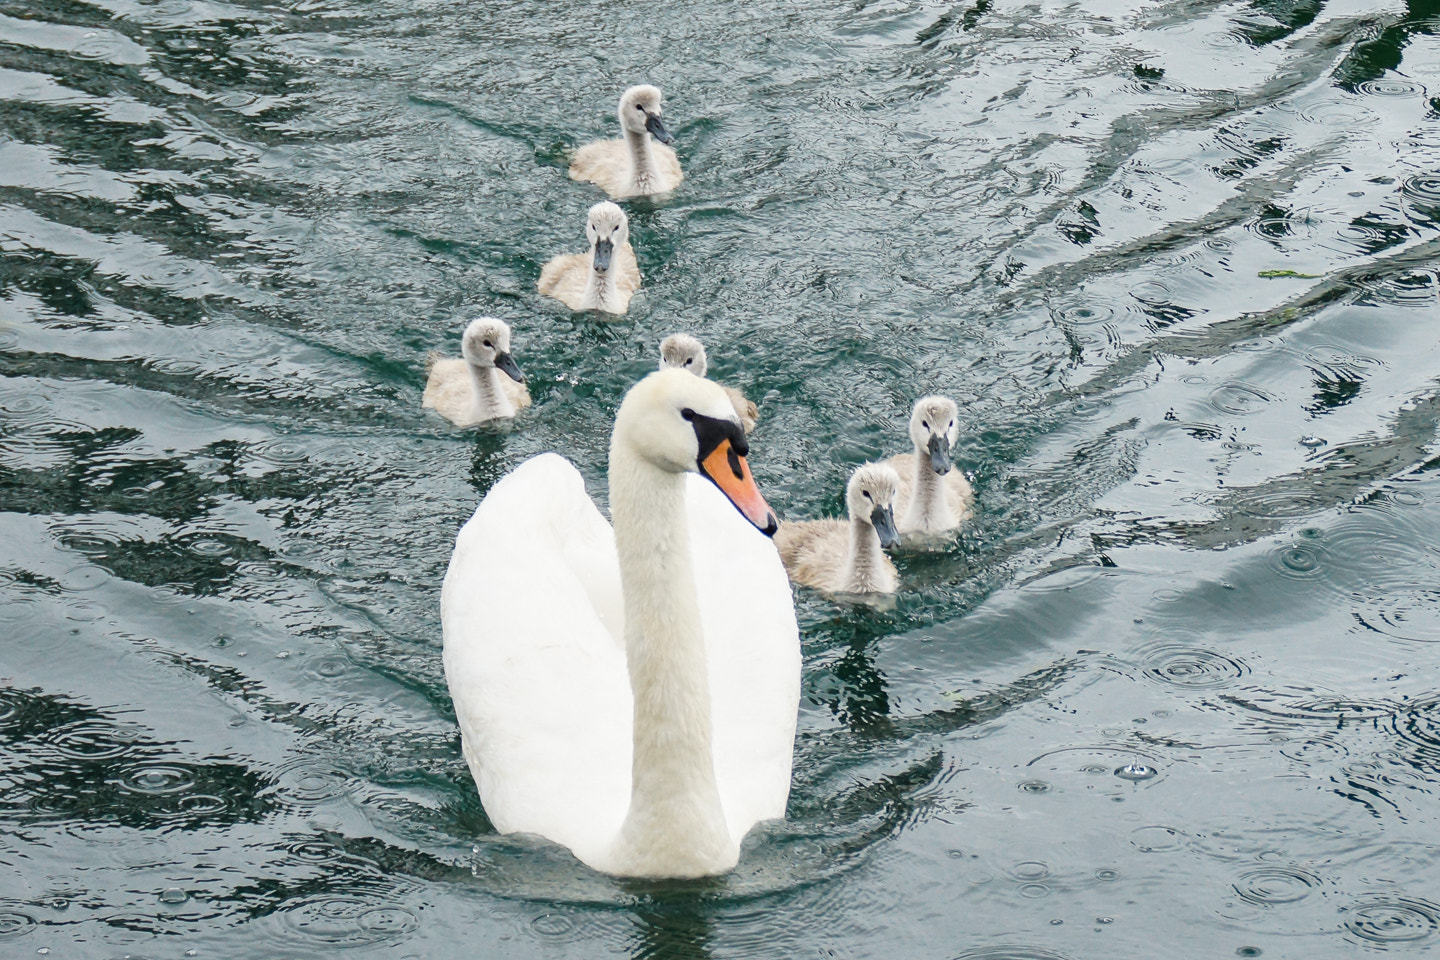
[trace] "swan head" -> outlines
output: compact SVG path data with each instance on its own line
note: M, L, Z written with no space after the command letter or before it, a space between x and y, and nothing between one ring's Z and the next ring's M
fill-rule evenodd
M910 435L917 451L928 458L930 466L934 473L944 475L952 468L951 450L958 437L958 409L954 401L942 396L926 396L916 402L909 425Z
M778 527L778 520L756 485L747 463L748 443L728 396L720 386L676 368L654 371L629 390L617 414L611 444L612 460L620 451L668 473L697 472L712 482L755 527L770 537Z
M602 201L591 207L587 216L586 235L592 249L592 268L598 273L604 274L609 270L614 249L628 243L628 217L618 205L609 201Z
M471 321L462 336L462 356L472 368L497 368L517 382L525 382L525 377L510 354L510 326L501 320L491 317L482 317Z
M901 481L895 470L886 464L872 463L863 465L855 470L847 485L846 495L848 512L852 520L859 520L871 524L875 529L882 547L889 548L900 541L894 518L894 506Z
M661 143L669 144L674 140L661 121L662 107L661 90L651 85L637 85L627 89L621 97L619 108L619 116L622 127L627 133L650 134Z
M699 340L687 334L672 334L663 340L660 346L660 369L676 368L685 370L701 378L705 377L707 370L707 360L705 348Z

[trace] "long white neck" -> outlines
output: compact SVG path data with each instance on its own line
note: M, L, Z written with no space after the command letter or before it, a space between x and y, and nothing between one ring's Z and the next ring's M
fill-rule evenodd
M624 603L626 650L633 702L632 799L612 855L623 872L634 875L677 877L710 875L731 868L738 861L738 847L730 838L716 783L712 750L712 720L704 639L692 566L685 500L685 474L665 472L615 443L610 458L610 500Z
M583 295L584 309L602 309L616 304L618 294L615 277L618 271L618 247L612 251L611 268L603 273L599 273L593 269L593 260L596 250L592 244L588 257L589 266L587 283Z
M850 521L850 544L846 562L846 585L843 592L863 593L888 592L894 589L893 579L885 559L878 534L873 526L862 519L852 517Z
M472 384L472 418L477 421L514 416L516 411L514 406L500 379L504 374L495 366L483 367L467 362Z
M906 510L904 527L929 532L939 532L953 528L957 522L950 509L945 493L943 478L930 467L928 453L917 447L915 451L910 503Z
M658 192L660 184L652 151L649 132L637 132L625 129L625 138L628 144L633 173L632 184L634 194L644 194Z

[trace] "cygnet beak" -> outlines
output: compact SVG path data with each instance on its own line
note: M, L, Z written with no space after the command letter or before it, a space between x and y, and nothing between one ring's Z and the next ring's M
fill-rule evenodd
M673 142L673 137L666 128L658 115L652 114L646 111L647 120L645 126L648 131L662 144L668 144Z
M602 273L607 272L611 264L614 243L608 239L600 239L596 241L592 263L593 269L597 272Z
M877 505L872 511L870 518L879 538L882 548L889 548L899 543L899 537L894 520L892 507L887 505Z
M947 436L941 435L932 435L929 441L928 448L930 464L932 469L936 474L941 475L948 473L952 465L950 454L950 444Z
M497 352L494 359L494 366L506 374L515 381L523 383L526 378L509 352Z

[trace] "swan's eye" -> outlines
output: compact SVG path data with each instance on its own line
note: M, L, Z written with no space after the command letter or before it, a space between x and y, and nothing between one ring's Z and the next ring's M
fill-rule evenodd
M693 421L696 416L695 412L690 408L686 408L681 411L681 417L688 421Z
M640 104L636 104L636 109L642 111L643 113L644 109L644 106Z
M929 430L927 429L929 429L927 421L922 420L922 428Z
M870 493L867 491L862 491L863 496L868 500L873 500Z
M687 358L685 361L685 366L690 366L693 362L693 358Z
M487 340L483 342L484 346L488 348L493 348L491 341Z
M954 421L952 419L948 425L947 424L947 429L948 429L954 425Z

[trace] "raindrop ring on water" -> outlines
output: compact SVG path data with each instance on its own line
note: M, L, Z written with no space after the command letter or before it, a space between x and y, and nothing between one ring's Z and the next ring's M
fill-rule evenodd
M1322 573L1322 565L1325 554L1322 548L1309 543L1291 543L1282 546L1272 554L1276 572L1288 579L1310 579Z
M1440 643L1440 587L1422 584L1389 586L1381 597L1368 597L1352 611L1356 621L1364 628L1391 639L1415 643Z
M1370 942L1385 944L1413 942L1429 938L1440 928L1440 908L1421 900L1407 899L1377 900L1360 903L1352 908L1344 926L1354 935Z
M1059 311L1058 318L1065 323L1076 325L1092 325L1106 322L1113 318L1115 314L1114 309L1105 305L1096 303L1086 303L1065 308Z
M1251 385L1238 382L1231 382L1218 387L1211 393L1210 402L1214 408L1224 413L1239 416L1253 414L1273 399L1262 390Z
M17 910L5 908L0 908L0 941L17 939L31 933L37 925L37 921L29 915Z
M52 742L56 752L70 759L83 761L113 759L133 749L140 736L136 729L97 721L79 721L52 731Z
M1014 864L1010 871L1017 880L1028 881L1037 881L1049 876L1050 872L1048 865L1040 861L1022 861Z
M1233 885L1237 894L1248 902L1264 906L1294 903L1304 899L1316 888L1320 886L1320 880L1312 874L1300 869L1281 866L1267 866L1247 871Z
M1185 835L1176 828L1163 825L1153 825L1140 828L1132 832L1131 841L1136 848L1145 853L1166 852L1177 850L1183 845Z
M970 949L954 956L954 960L1069 960L1065 956L1041 947L1025 945L996 945Z
M1163 683L1190 688L1209 688L1227 685L1248 673L1248 667L1239 658L1230 658L1204 648L1168 645L1148 650L1144 662L1144 674L1149 678Z
M561 914L547 913L536 917L530 924L530 929L542 938L549 939L561 939L570 935L576 929L573 921Z
M1357 85L1356 89L1359 93L1369 96L1386 97L1391 98L1424 96L1425 88L1420 84L1398 78L1381 79L1365 81Z
M120 777L120 786L129 792L151 795L167 795L183 792L193 787L195 782L193 775L189 770L178 766L166 765L144 765L128 771Z
M1415 220L1428 224L1440 223L1440 174L1426 173L1407 178L1401 185L1401 198L1407 213Z

